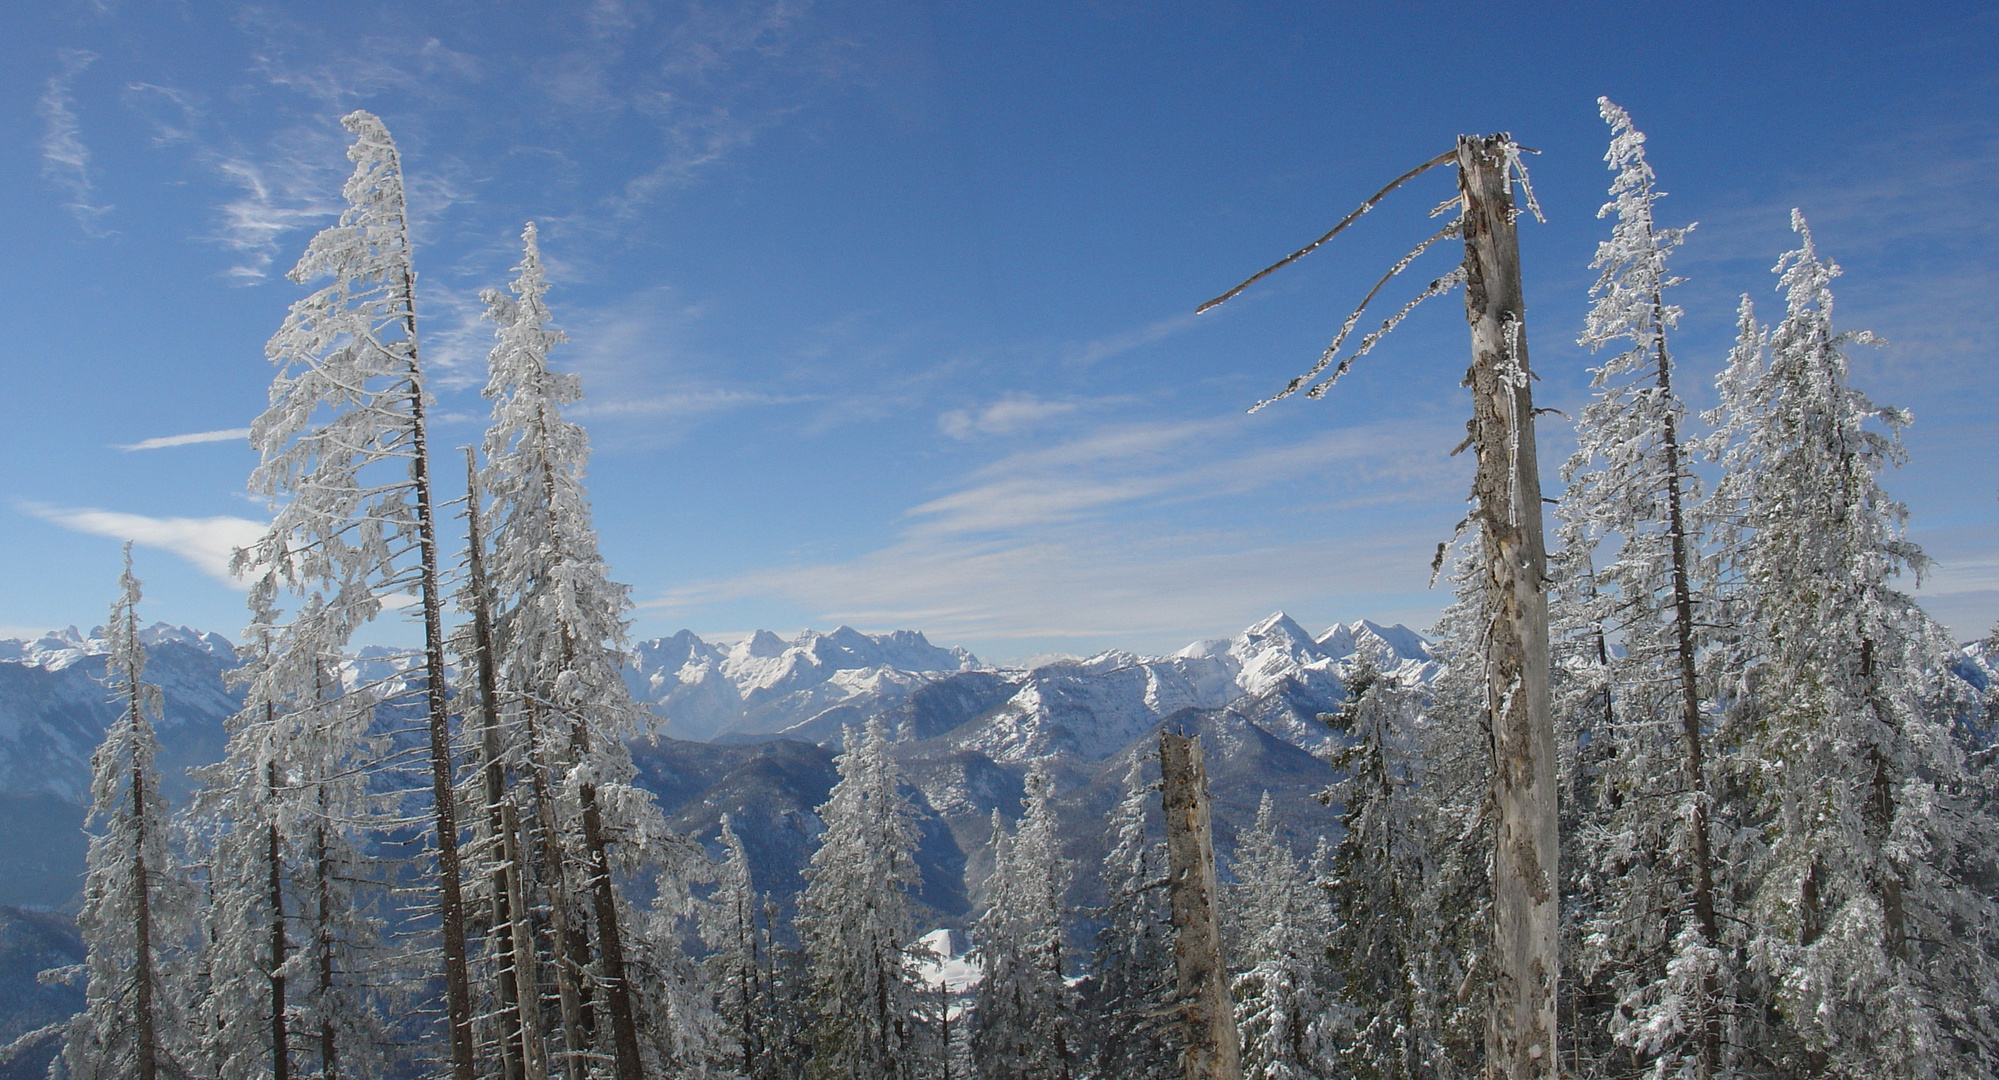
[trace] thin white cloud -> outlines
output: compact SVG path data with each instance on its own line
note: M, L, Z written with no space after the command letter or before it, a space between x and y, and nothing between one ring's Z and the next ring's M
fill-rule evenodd
M967 440L979 435L1010 435L1038 425L1047 420L1076 412L1080 405L1070 401L1045 401L1028 394L1009 394L981 409L962 409L947 411L938 417L939 430L954 439Z
M1193 313L1187 312L1155 321L1135 329L1105 336L1086 343L1065 358L1068 363L1086 366L1119 354L1154 343L1174 335L1194 325L1198 318Z
M1451 432L1441 424L1381 425L1331 432L1292 446L1263 446L1254 420L1232 416L1205 421L1107 424L1076 439L1005 456L968 476L958 489L909 510L901 533L887 546L854 559L763 569L675 589L642 606L664 618L752 597L778 599L813 613L814 620L881 626L915 626L962 641L1107 640L1172 648L1199 634L1231 631L1277 607L1424 621L1444 600L1426 593L1429 554L1461 510L1464 462L1447 458ZM1369 531L1377 517L1345 514L1352 503L1387 499L1436 501L1439 507L1389 532ZM1272 495L1297 488L1295 500ZM1309 531L1293 525L1311 514Z
M90 174L91 154L83 139L71 92L71 83L97 58L96 54L81 50L65 49L58 52L62 70L47 81L44 92L38 100L37 111L45 125L40 145L43 177L68 191L70 199L66 207L86 234L94 238L113 235L101 222L114 208L98 201Z
M573 419L650 417L661 418L682 418L752 406L793 403L807 399L801 397L774 395L751 391L717 388L653 395L630 399L585 400L565 411Z
M241 587L242 583L228 572L229 563L236 549L253 544L267 530L267 524L242 518L223 516L201 518L157 517L88 508L62 508L26 503L21 509L35 517L73 531L122 540L170 551L224 584Z
M250 428L235 428L150 438L131 444L118 444L115 448L126 451L137 451L158 449L205 443L246 440L250 433Z

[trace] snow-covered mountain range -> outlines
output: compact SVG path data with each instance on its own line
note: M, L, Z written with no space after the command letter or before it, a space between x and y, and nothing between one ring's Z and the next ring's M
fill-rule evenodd
M724 810L732 813L780 892L808 852L844 727L880 715L888 723L923 801L930 846L925 890L933 906L948 910L966 904L965 866L975 870L991 810L1017 813L1020 775L1030 760L1053 758L1077 813L1099 813L1113 783L1169 717L1212 728L1235 750L1287 759L1275 772L1314 775L1266 779L1298 800L1305 819L1323 817L1323 808L1302 805L1306 787L1326 781L1315 761L1330 735L1315 718L1345 695L1340 670L1360 655L1411 678L1427 678L1436 667L1422 638L1407 629L1356 621L1313 636L1281 612L1230 638L1195 642L1172 656L1150 657L1115 651L1027 668L991 668L963 649L937 647L917 632L807 631L787 641L764 630L724 648L688 632L637 643L627 677L635 696L658 717L662 738L635 747L645 782L686 830L707 838ZM91 754L115 712L102 684L106 643L72 628L31 641L0 641L0 862L16 871L0 880L0 904L54 907L74 891ZM161 763L166 789L178 802L190 786L186 769L221 756L225 722L241 700L224 679L236 660L230 643L218 635L158 624L142 633L150 656L146 676L165 690ZM1251 813L1265 783L1246 776L1242 810ZM1222 748L1213 767L1227 772L1233 750Z
M635 696L662 718L664 734L683 739L740 741L774 736L837 744L840 727L877 714L898 716L906 725L920 718L902 707L919 691L945 684L962 697L959 722L998 709L978 747L1007 762L1064 752L1093 760L1107 757L1141 730L1180 708L1217 709L1289 688L1330 706L1344 694L1337 668L1359 655L1407 678L1427 679L1435 665L1422 637L1404 627L1362 622L1334 626L1315 638L1281 611L1231 638L1197 641L1167 658L1116 651L1024 669L990 668L964 649L942 649L910 630L872 636L844 626L825 634L808 630L788 642L764 630L725 649L686 632L637 644L628 680ZM1323 727L1315 725L1274 733L1314 750L1324 743ZM940 734L933 720L896 733L905 741ZM1011 689L1004 700L992 700L1001 685Z

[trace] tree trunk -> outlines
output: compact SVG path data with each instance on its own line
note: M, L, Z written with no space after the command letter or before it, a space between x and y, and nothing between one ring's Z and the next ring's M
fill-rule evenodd
M271 1032L273 1080L288 1080L290 1073L289 1035L287 1023L287 978L280 973L286 958L286 928L283 910L283 873L280 829L274 820L267 826L267 844L268 896L271 910L270 975L272 998ZM267 767L267 786L275 803L278 784L277 764L274 760Z
M586 1066L588 1021L582 996L581 976L588 961L587 950L579 941L569 906L572 895L560 846L560 835L538 732L540 725L530 706L527 767L537 816L536 847L549 906L551 948L556 974L565 1052L565 1073L569 1080L583 1080Z
M537 1027L524 1016L533 1004L524 1002L520 987L533 984L524 979L517 940L514 898L521 892L515 880L520 865L509 857L507 815L502 811L507 788L501 740L491 610L484 567L480 489L474 449L466 449L469 586L472 597L474 641L481 719L481 744L483 791L488 832L493 951L499 959L499 982L502 1073L506 1080L542 1080L529 1032Z
M438 841L439 908L453 1080L473 1080L475 1046L466 959L462 891L451 752L439 561L428 453L423 378L421 373L413 271L407 257L411 250L405 216L401 238L404 255L401 285L410 392L411 475L418 535L421 604L425 639L429 750ZM391 147L396 176L401 177L399 154Z
M610 870L595 784L583 783L580 791L584 836L588 852L601 974L600 982L605 991L611 1018L617 1080L644 1080L636 1024L626 968L619 915Z
M140 760L138 735L143 718L136 664L126 675L131 694L129 725L133 736L131 778L135 836L133 874L136 950L134 978L138 1047L138 1080L155 1080L157 1073L157 1036L153 999L154 977L151 941L151 915L147 866L145 854L147 840L144 772ZM140 647L135 639L129 645L135 650ZM129 574L129 547L127 553Z
M1714 894L1708 795L1693 625L1692 575L1681 479L1682 455L1675 417L1667 412L1661 441L1667 469L1668 518L1675 627L1676 676L1679 684L1682 731L1688 787L1694 799L1689 823L1694 913L1709 947L1720 947L1720 934ZM1701 1079L1715 1075L1720 1066L1721 1017L1715 1005L1719 989L1711 975L1706 986L1710 1007L1702 1025ZM1656 290L1653 296L1653 317L1659 333L1656 349L1659 388L1663 395L1671 395L1671 367L1664 334L1665 309L1661 295Z
M1222 948L1215 867L1204 758L1197 736L1183 736L1161 731L1161 751L1164 812L1169 860L1169 888L1180 1001L1185 1035L1182 1060L1187 1080L1241 1080L1240 1047Z
M1557 1076L1558 886L1558 825L1543 527L1514 205L1508 175L1509 137L1460 137L1457 154L1463 205L1467 312L1474 356L1467 378L1475 399L1471 433L1479 461L1474 487L1485 552L1488 625L1485 664L1492 726L1494 833L1491 1003L1488 1021L1486 1075L1493 1080L1553 1080Z
M333 989L332 897L331 893L332 867L329 854L324 821L326 810L325 788L319 788L322 821L315 830L317 911L318 925L317 935L320 1005L320 1042L321 1080L332 1080L336 1075L336 1033L333 1011L335 1004Z

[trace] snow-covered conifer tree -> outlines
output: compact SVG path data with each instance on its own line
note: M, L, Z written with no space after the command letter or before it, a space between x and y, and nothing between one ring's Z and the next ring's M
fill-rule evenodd
M886 728L878 716L859 729L848 728L836 767L841 778L817 813L827 828L806 872L807 885L799 900L798 930L806 953L812 998L811 1059L807 1073L817 1080L903 1080L914 1066L909 1059L911 995L908 950L914 936L907 890L918 882L914 809L899 789L901 774L890 753Z
M1157 1080L1177 1076L1177 1048L1168 1042L1179 1026L1161 1022L1174 992L1175 977L1165 896L1166 857L1163 842L1153 839L1148 827L1151 807L1157 804L1157 783L1146 776L1148 758L1135 756L1123 780L1123 794L1108 818L1109 845L1101 870L1106 903L1093 962L1095 978L1087 1016L1090 1069L1094 1076Z
M1905 510L1880 487L1880 472L1903 458L1898 435L1909 414L1876 405L1850 384L1848 350L1872 337L1834 328L1831 283L1839 268L1818 256L1802 215L1792 214L1802 244L1776 264L1788 308L1781 324L1763 331L1745 298L1740 342L1721 378L1716 445L1724 468L1712 504L1743 614L1721 695L1728 708L1722 735L1736 746L1758 846L1749 908L1749 957L1797 1041L1759 1040L1753 1050L1786 1068L1839 1077L1966 1077L1990 1075L1999 1062L1992 901L1968 886L1991 865L1994 825L1980 814L1949 718L1951 640L1891 579L1901 570L1921 571L1928 561L1904 533Z
M1708 738L1698 675L1705 591L1691 509L1699 494L1683 443L1686 412L1672 385L1674 365L1666 336L1681 314L1664 296L1677 282L1665 261L1689 231L1656 225L1654 175L1645 157L1645 138L1621 107L1598 99L1613 136L1606 160L1616 175L1599 215L1617 218L1610 239L1600 244L1594 265L1600 272L1581 343L1593 349L1620 346L1595 372L1596 399L1583 409L1576 427L1579 446L1563 471L1569 489L1558 507L1574 624L1586 639L1581 666L1601 669L1601 687L1589 686L1586 705L1592 805L1602 810L1584 819L1575 847L1583 909L1581 972L1605 981L1615 1001L1610 1030L1618 1041L1670 1073L1686 1062L1701 1076L1714 1076L1721 1063L1724 1018L1735 1011L1721 1001L1733 964L1720 928L1727 903L1715 880ZM1601 568L1584 575L1599 544L1614 536L1618 546ZM1618 655L1603 647L1607 627L1614 627L1624 647Z
M1310 878L1280 834L1271 796L1265 791L1254 827L1237 841L1233 912L1240 942L1233 952L1239 971L1231 982L1241 1039L1243 1080L1317 1080L1334 1075L1337 1033L1346 1016L1328 1000L1327 937L1333 923L1325 892Z
M1429 700L1415 726L1416 759L1420 762L1416 804L1422 823L1422 862L1415 899L1419 913L1415 945L1406 956L1414 989L1415 1034L1428 1055L1421 1075L1442 1080L1463 1080L1484 1075L1486 994L1482 990L1490 968L1488 922L1492 913L1491 860L1490 711L1483 670L1486 595L1483 545L1470 537L1451 575L1455 597L1431 632L1434 655L1444 666L1429 688ZM1335 888L1336 873L1325 878Z
M400 157L380 119L358 110L341 121L356 138L348 153L356 168L343 189L348 205L337 224L317 233L289 277L300 283L326 276L330 283L295 304L265 350L278 369L267 408L252 424L251 440L262 456L249 487L274 503L275 517L263 539L237 555L236 568L274 593L279 584L320 595L313 625L295 625L291 632L312 653L341 651L357 626L377 615L388 595L415 593L421 605L424 651L411 685L423 686L436 848L436 901L451 1069L454 1080L473 1080L474 1056L444 651L443 608L426 417L429 402L420 358L412 249ZM268 701L290 696L287 688L263 695Z
M717 886L701 916L700 932L709 950L710 983L716 994L724 1046L731 1067L741 1076L753 1080L775 1076L775 1047L769 1037L776 1003L771 997L771 984L766 975L767 954L758 920L761 905L752 883L747 855L727 813L721 819L720 841L725 852Z
M191 927L185 885L177 879L168 844L168 807L159 787L155 763L158 747L152 721L162 707L160 689L143 681L147 653L140 641L137 610L142 590L132 571L130 542L126 543L119 595L104 633L110 649L105 683L120 711L92 758L90 836L78 929L86 950L84 1008L70 1020L61 1059L71 1080L150 1080L179 1074L191 1066L184 1015L168 970Z
M229 722L230 738L224 760L204 769L191 814L207 855L211 899L205 913L210 991L204 1004L204 1056L223 1080L298 1075L305 1060L316 1061L320 1076L377 1072L386 1067L391 1042L382 1013L383 885L362 847L380 811L369 788L370 767L387 749L371 729L377 695L373 687L348 685L343 659L322 636L327 617L318 595L309 596L292 622L278 625L270 576L252 585L252 623L236 677L247 687L243 709Z
M637 1002L635 956L641 947L674 951L671 937L640 945L616 876L651 871L659 875L660 911L684 907L687 863L698 855L668 831L650 794L637 786L626 740L639 732L640 715L622 678L628 589L607 579L582 479L589 456L587 435L560 411L582 397L578 378L549 370L547 352L565 336L550 327L536 231L531 223L523 230L524 252L510 296L493 290L484 294L500 340L490 355L486 396L495 400L481 484L491 501L492 547L487 563L497 611L494 623L500 696L516 738L516 753L534 779L549 904L568 905L572 888L588 898L592 986L602 996L610 1021L610 1050L619 1080L638 1080L645 1073L641 1027L661 1027L649 1041L658 1046L676 1046L688 1032L671 1030L677 1010L665 1001ZM564 1015L570 1060L575 1063L574 1016ZM652 967L677 966L676 955L656 957Z
M1430 828L1414 791L1420 769L1415 727L1420 695L1362 660L1345 673L1348 695L1331 721L1346 740L1333 754L1333 765L1346 775L1321 797L1342 807L1343 833L1331 854L1329 889L1336 918L1328 945L1340 974L1342 1004L1353 1014L1353 1029L1338 1051L1346 1073L1363 1079L1414 1077L1436 1052L1436 1043L1419 1020L1423 926L1421 889L1425 880L1425 847Z
M972 1044L979 1075L986 1080L1068 1080L1075 1070L1073 1007L1064 972L1063 913L1071 866L1062 856L1052 800L1054 783L1043 765L1037 762L1025 777L1024 813L1017 831L1009 837L996 810L994 821L995 863L988 888L988 905L977 926L977 945L982 969Z

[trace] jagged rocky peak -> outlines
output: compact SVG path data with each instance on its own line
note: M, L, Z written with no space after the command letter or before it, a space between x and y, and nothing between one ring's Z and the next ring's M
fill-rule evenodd
M963 648L939 649L914 629L872 635L843 624L829 632L804 630L789 641L765 629L725 647L711 644L685 629L670 637L636 642L627 681L634 694L665 719L667 731L677 737L700 740L774 733L806 722L848 702L862 702L871 710L892 706L935 676L981 668L979 660Z
M632 648L637 666L646 671L677 670L690 664L719 663L725 655L721 649L704 641L690 630L683 629L671 636L639 642Z
M1279 611L1247 629L1235 639L1235 651L1239 654L1252 654L1274 648L1281 649L1293 656L1319 658L1318 648L1310 634L1287 614Z

